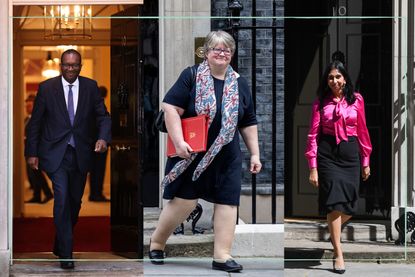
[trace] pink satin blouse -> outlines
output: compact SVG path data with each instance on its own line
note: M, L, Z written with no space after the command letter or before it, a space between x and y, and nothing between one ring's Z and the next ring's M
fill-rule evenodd
M317 149L318 137L320 133L320 127L323 134L335 136L338 145L343 140L348 142L348 136L356 136L360 149L361 163L363 167L369 166L370 159L370 155L372 151L372 147L366 123L364 104L363 97L357 92L355 92L356 101L352 105L348 105L344 97L338 102L334 102L333 95L324 99L322 116L320 116L320 107L319 100L314 101L312 108L312 114L305 155L308 160L309 169L317 167Z

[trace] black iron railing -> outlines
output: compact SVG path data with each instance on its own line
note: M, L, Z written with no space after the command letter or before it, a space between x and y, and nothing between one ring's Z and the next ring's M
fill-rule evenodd
M271 220L273 224L276 224L276 205L277 183L277 29L283 29L283 27L278 27L276 19L277 13L277 6L275 0L273 2L273 11L272 24L269 26L257 26L257 13L256 0L252 0L252 15L251 26L242 26L240 23L240 12L243 7L238 0L233 0L228 3L229 14L230 16L228 21L229 27L227 31L234 37L236 44L236 51L233 60L233 67L238 71L238 52L239 30L251 30L251 35L252 39L251 50L252 67L251 70L252 82L251 87L255 110L256 110L256 98L257 80L256 76L257 66L257 46L256 44L257 30L272 30L272 117L272 153L271 157L272 161L271 178L271 195L272 199L271 208ZM252 194L252 223L256 224L256 212L257 184L256 175L253 173L251 182Z

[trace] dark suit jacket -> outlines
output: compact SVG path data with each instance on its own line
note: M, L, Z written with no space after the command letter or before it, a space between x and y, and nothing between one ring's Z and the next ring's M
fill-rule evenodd
M64 95L63 85L60 76L41 82L39 88L34 104L32 116L27 126L26 133L25 157L39 157L39 167L45 171L51 173L58 169L66 150L71 133L75 141L77 158L79 169L83 172L87 172L91 164L92 156L94 152L96 138L105 140L108 144L111 139L111 120L104 104L96 82L88 78L79 76L79 94L77 107L73 126L71 126Z

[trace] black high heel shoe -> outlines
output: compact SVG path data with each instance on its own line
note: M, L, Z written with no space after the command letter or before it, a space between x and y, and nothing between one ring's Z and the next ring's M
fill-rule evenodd
M155 264L156 265L160 265L164 264L165 252L162 250L149 250L149 256L151 263ZM149 249L151 249L151 238L150 240Z
M344 269L346 268L336 268L335 264L336 260L336 257L333 256L332 263L333 261L333 272L339 274L344 274L346 270Z

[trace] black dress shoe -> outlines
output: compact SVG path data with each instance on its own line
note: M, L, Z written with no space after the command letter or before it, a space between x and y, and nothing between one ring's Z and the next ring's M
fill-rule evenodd
M163 250L152 250L150 251L149 252L149 256L151 263L155 264L156 265L160 265L164 264L164 260L165 254Z
M29 200L24 202L27 203L42 203L40 198L36 198L34 197Z
M109 202L110 200L105 197L106 196L101 195L99 196L89 196L89 201L96 202Z
M72 258L64 258L60 257L60 259L66 259L66 261L60 261L60 267L63 269L74 269L75 266L73 261L71 260L67 260Z
M243 269L242 265L239 264L232 259L228 259L227 261L223 263L214 261L212 263L212 269L216 270L220 270L228 272L238 272L242 270Z

